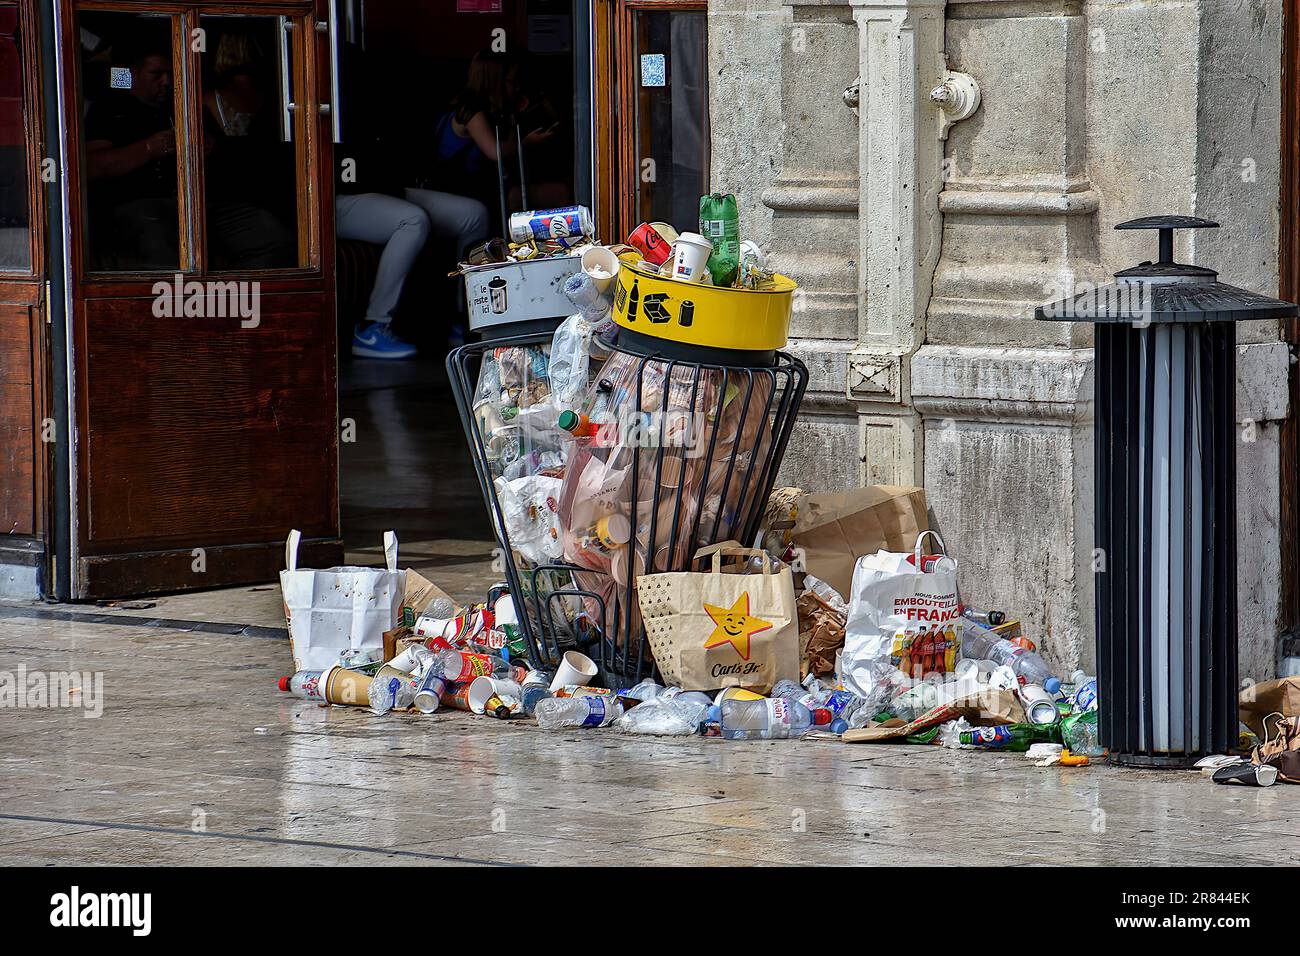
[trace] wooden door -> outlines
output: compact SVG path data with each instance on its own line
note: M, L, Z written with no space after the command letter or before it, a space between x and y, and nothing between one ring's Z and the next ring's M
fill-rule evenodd
M342 555L339 535L336 325L334 319L330 88L331 1L139 3L119 1L66 4L62 35L79 39L64 64L73 282L71 416L75 423L72 595L82 599L272 580L282 563L284 537L292 527L304 532L304 564L336 562Z
M41 160L46 155L39 106L37 26L32 3L4 2L0 4L0 535L0 564L5 565L5 586L0 586L0 595L29 596L42 587L47 521L45 492L51 435L45 378L45 287L43 178L49 175Z
M641 221L666 221L684 231L698 228L698 197L709 189L709 118L707 52L707 4L701 0L598 0L593 19L593 33L596 201L599 232L608 241L620 241Z

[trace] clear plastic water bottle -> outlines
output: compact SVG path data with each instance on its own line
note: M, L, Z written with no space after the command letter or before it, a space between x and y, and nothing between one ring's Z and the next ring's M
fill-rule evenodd
M813 714L801 704L778 697L753 700L726 699L721 706L721 733L724 738L735 740L762 739L780 739L800 735L814 726Z
M962 657L992 661L1001 666L1011 667L1020 684L1044 684L1053 674L1039 655L1016 645L979 625L967 621L962 638Z
M533 715L537 704L543 700L552 697L549 687L549 680L546 674L536 671L530 671L526 676L521 686L521 704L523 712L529 716Z
M323 672L316 670L305 670L280 678L278 684L280 690L302 699L318 701L324 701L323 690L320 686L320 681Z
M814 691L807 689L793 680L783 679L775 684L772 689L772 696L783 698L792 702L799 703L810 710L822 706L822 697Z
M540 727L547 730L583 727L604 727L623 715L623 705L615 698L600 696L587 697L549 698L538 701L533 713Z
M436 597L425 609L420 616L443 620L453 618L456 608L454 603L448 597Z
M645 679L625 691L620 691L618 696L640 701L646 701L656 698L664 692L665 688L651 679Z

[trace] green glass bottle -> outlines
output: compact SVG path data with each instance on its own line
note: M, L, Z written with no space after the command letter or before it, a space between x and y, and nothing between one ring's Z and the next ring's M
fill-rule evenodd
M1010 724L985 727L977 727L961 733L959 737L961 744L986 749L995 749L1010 752L1026 752L1034 742L1059 742L1059 730L1054 726L1040 726L1028 724Z

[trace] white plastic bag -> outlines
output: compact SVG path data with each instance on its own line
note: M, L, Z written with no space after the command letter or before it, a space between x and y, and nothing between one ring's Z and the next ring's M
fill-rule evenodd
M556 409L560 411L575 408L584 396L587 385L591 340L594 325L580 312L564 320L555 331L552 341L550 357L551 398Z
M496 478L496 489L506 527L506 536L512 548L533 564L548 564L562 557L563 551L559 527L558 504L563 479L539 475L527 475L511 480Z
M376 651L382 656L384 632L394 627L399 619L405 590L406 572L397 569L398 540L393 531L384 532L385 568L343 566L325 569L298 569L297 554L301 533L293 529L286 540L286 569L279 574L295 670L322 670L333 664L346 652Z
M890 668L897 668L909 677L920 678L928 673L953 671L961 640L955 627L959 614L956 562L946 556L942 539L933 530L919 533L913 554L882 551L859 558L854 568L845 633L845 644L840 660L840 677L846 688L863 697L870 697ZM922 562L922 546L927 535L933 535L943 555L942 560ZM925 571L923 567L933 564L933 570Z

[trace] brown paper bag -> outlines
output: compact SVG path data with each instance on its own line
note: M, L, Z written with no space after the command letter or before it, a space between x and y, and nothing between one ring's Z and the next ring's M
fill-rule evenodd
M803 671L821 677L835 673L836 654L844 644L845 616L813 592L805 591L798 599L797 605L799 620Z
M711 556L711 570L642 575L637 581L638 601L645 623L647 637L665 683L679 685L686 690L704 690L740 686L766 694L779 679L800 680L798 620L792 574L787 566L775 571L766 553L727 542L701 549L695 557ZM724 573L722 557L755 556L762 558L762 573L737 573L733 566Z
M1015 694L1008 690L990 691L986 690L936 707L907 723L897 722L848 730L840 737L843 742L879 742L904 738L933 726L963 717L974 726L992 726L1025 722L1026 718L1023 706Z
M453 604L458 604L446 592L414 570L406 570L405 588L402 604L401 624L412 628L423 611L438 598L445 598Z
M925 491L917 487L877 485L843 492L810 494L799 500L792 538L794 547L802 552L802 569L825 581L837 590L845 600L849 600L854 566L858 557L883 549L892 552L911 552L920 531L929 529Z
M1239 720L1244 723L1263 741L1267 736L1264 720L1269 714L1278 713L1285 717L1300 717L1300 677L1294 676L1258 683L1241 691L1239 695Z

